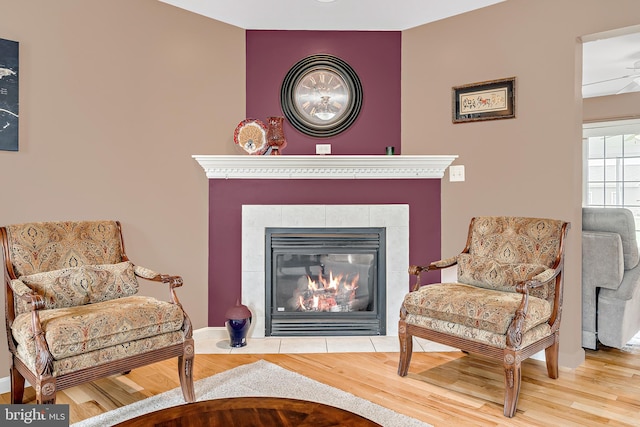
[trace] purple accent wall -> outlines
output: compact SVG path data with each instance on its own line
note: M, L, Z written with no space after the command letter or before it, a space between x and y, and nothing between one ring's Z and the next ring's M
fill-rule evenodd
M384 180L228 180L210 179L209 187L209 326L223 326L225 322L225 311L241 297L241 211L244 204L410 204L410 263L423 265L440 257L441 238L440 221L440 179L426 179L406 180L402 179ZM432 281L437 273L431 272L423 281ZM407 290L411 289L408 282Z
M282 154L315 154L315 143L328 143L332 145L332 154L343 155L356 155L385 154L385 146L395 146L396 155L401 153L401 32L315 31L255 31L246 31L246 116L264 121L269 116L283 116L280 101L281 84L287 72L299 60L310 55L323 53L337 56L349 63L359 76L363 87L363 104L359 116L350 128L338 135L328 138L316 138L304 135L285 121L284 132L288 143Z
M299 60L310 55L322 53L335 55L349 63L359 76L363 87L363 104L359 117L348 130L331 138L313 138L298 132L286 121L284 129L288 145L283 151L284 155L315 155L315 143L331 143L333 155L385 155L385 146L395 146L396 155L401 153L401 32L265 31L246 31L246 117L264 120L270 116L283 116L279 101L281 84L288 70ZM241 209L244 204L410 204L410 263L423 264L440 258L440 179L389 180L209 180L209 326L223 326L225 321L225 311L241 297ZM424 280L434 281L439 278L439 274L431 272Z

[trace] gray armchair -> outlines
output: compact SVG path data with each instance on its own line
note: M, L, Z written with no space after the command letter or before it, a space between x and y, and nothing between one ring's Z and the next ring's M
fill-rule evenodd
M631 210L623 208L588 208L583 208L582 229L582 344L584 348L597 349L598 342L610 347L621 348L640 330L640 257L636 239L635 222Z

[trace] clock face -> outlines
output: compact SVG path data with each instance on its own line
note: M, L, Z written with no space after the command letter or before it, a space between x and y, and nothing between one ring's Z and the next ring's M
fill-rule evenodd
M320 126L327 126L339 122L346 112L352 95L350 89L342 76L331 69L323 68L317 68L309 71L301 76L297 81L294 88L294 107L309 124Z
M281 102L284 114L295 128L308 135L318 137L326 137L335 135L345 130L354 122L358 115L362 104L362 88L357 75L347 63L336 57L328 55L315 55L303 59L291 68L284 80L281 91Z

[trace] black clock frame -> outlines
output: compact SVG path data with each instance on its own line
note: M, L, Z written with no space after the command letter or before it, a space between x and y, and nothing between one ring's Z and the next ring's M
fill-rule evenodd
M299 61L289 70L284 79L281 88L281 106L285 116L295 129L311 137L325 138L337 135L351 126L359 115L362 105L363 96L362 85L356 72L347 62L335 56L327 54L317 54L306 57ZM310 71L321 68L327 69L340 75L346 83L351 96L344 115L338 121L325 125L318 125L308 122L297 108L295 102L295 88L299 80Z

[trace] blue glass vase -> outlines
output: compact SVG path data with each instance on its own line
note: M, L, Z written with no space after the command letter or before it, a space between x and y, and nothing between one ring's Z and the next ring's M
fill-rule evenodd
M240 304L239 299L235 306L228 309L225 314L226 320L225 324L230 338L230 346L234 348L246 346L247 342L246 338L251 324L252 316L250 310L244 305Z

